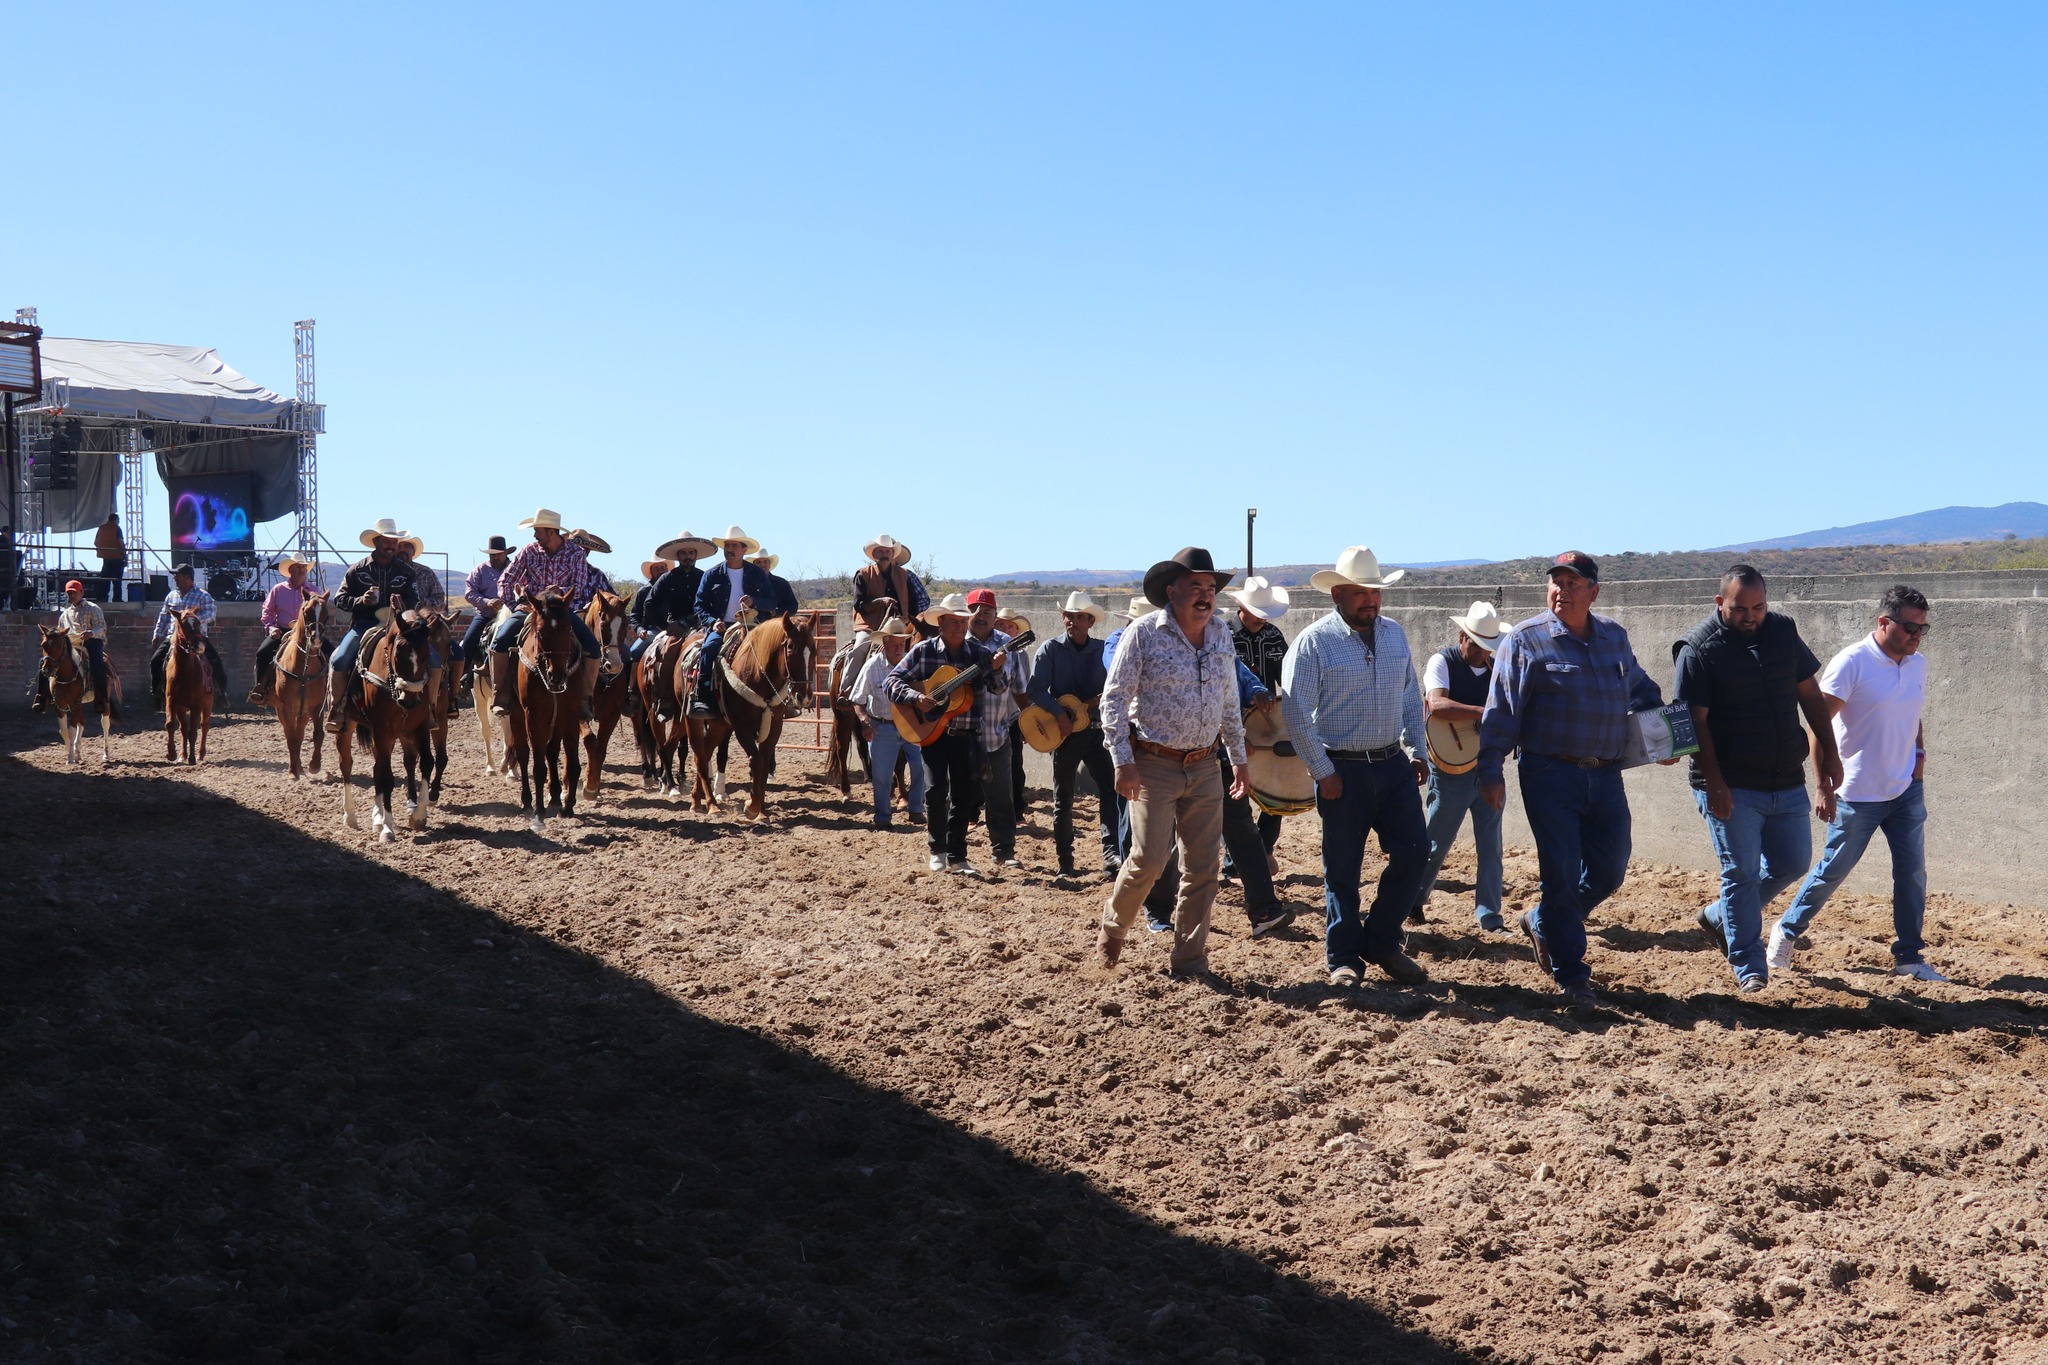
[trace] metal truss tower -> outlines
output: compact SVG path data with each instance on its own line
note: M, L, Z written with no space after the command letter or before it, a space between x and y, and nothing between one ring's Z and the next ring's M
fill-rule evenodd
M324 575L321 567L318 522L317 432L321 425L316 400L315 346L314 337L315 319L304 319L294 324L294 344L297 406L294 410L294 424L299 430L297 476L297 556L312 563L311 580L316 588L324 588Z
M19 480L16 503L15 547L21 555L21 570L32 576L31 581L41 584L46 563L45 495L28 489L28 465L23 459L17 474ZM38 326L38 310L33 306L16 309L15 317L17 323L30 326ZM25 438L29 433L24 429L21 433Z

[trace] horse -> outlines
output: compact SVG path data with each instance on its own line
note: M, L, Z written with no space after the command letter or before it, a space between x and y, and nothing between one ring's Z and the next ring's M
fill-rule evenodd
M593 721L582 736L587 758L585 794L595 799L599 789L603 767L610 739L626 706L632 677L628 670L621 666L615 673L599 679L593 690ZM628 600L601 590L594 594L584 613L584 621L602 645L608 663L615 656L622 657L633 627L627 617Z
M828 696L832 714L832 728L828 746L825 779L826 785L837 785L843 798L850 795L851 789L848 750L857 752L864 771L871 770L872 765L867 742L863 735L861 710L847 696L871 650L877 647L873 636L863 639L858 637L835 653L830 665Z
M281 726L289 756L290 780L303 781L301 754L306 732L310 725L313 746L309 771L321 773L325 731L319 720L327 697L329 648L324 634L330 618L328 594L308 590L292 629L286 634L273 659L274 680L269 690L269 703Z
M551 587L537 597L528 592L521 597L528 614L517 654L516 700L507 712L508 750L520 776L522 810L531 812L530 826L535 834L545 833L544 810L547 806L573 816L580 774L577 669L581 652L571 623L573 619L567 600ZM543 771L547 780L549 801L542 802L540 788Z
M180 736L183 741L183 761L191 766L204 761L213 699L213 673L205 649L206 638L195 607L174 613L172 639L165 670L166 762L177 763L180 759Z
M722 649L716 686L721 704L718 716L688 719L689 738L697 768L692 805L699 812L719 803L709 778L715 753L729 737L737 737L750 760L751 790L746 812L749 818L763 818L766 787L787 707L806 710L811 703L814 648L810 627L791 615L758 624Z
M88 682L80 653L65 630L40 626L43 670L50 678L51 701L70 765L80 765L87 709L85 698ZM100 717L103 764L110 762L109 730L116 711L114 696L96 696L90 709ZM109 659L107 666L107 693L116 695L120 687Z
M396 835L390 802L396 785L392 750L403 747L408 801L407 826L414 831L426 828L428 807L438 802L447 759L445 743L434 744L435 697L442 685L441 671L431 667L432 616L399 612L393 603L393 619L364 648L357 664L357 677L346 684L356 690L355 705L337 740L337 758L344 791L344 824L351 829L359 829L352 784L353 746L359 724L373 756L372 822L381 842L394 842ZM428 786L426 802L419 802L419 767L424 766Z
M637 685L641 708L635 719L635 733L641 749L643 786L675 799L681 797L682 789L677 770L677 756L688 734L686 719L689 691L686 670L691 647L701 642L707 633L699 629L683 637L663 636L643 654L637 665Z
M493 712L495 697L488 665L488 650L498 631L511 611L509 605L501 608L484 632L483 645L486 652L486 664L469 668L472 685L472 700L479 726L486 773L511 779L513 770L508 718L497 718Z

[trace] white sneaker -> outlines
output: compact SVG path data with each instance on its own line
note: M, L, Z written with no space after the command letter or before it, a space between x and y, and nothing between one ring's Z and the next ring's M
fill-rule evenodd
M948 861L946 856L942 854L931 854L928 858L928 865L931 871L938 872L945 872L948 867Z
M1897 964L1894 968L1894 974L1923 982L1936 983L1945 983L1951 980L1931 965L1923 962Z
M1782 925L1774 925L1770 935L1767 950L1767 967L1774 972L1783 972L1791 967L1796 945L1795 936L1787 934Z

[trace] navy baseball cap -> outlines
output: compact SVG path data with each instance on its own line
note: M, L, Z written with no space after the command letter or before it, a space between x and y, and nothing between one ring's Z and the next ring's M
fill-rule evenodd
M1547 571L1552 574L1560 570L1567 570L1577 574L1590 582L1597 583L1599 579L1599 566L1593 558L1580 551L1572 550L1558 554Z

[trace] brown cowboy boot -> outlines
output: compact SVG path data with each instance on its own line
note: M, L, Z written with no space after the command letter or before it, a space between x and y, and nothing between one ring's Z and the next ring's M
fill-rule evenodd
M328 701L328 712L324 723L327 733L337 735L342 732L348 703L348 681L340 671L330 671Z
M493 694L491 710L493 714L502 717L508 715L514 697L516 662L510 652L493 650L487 655L490 681Z

